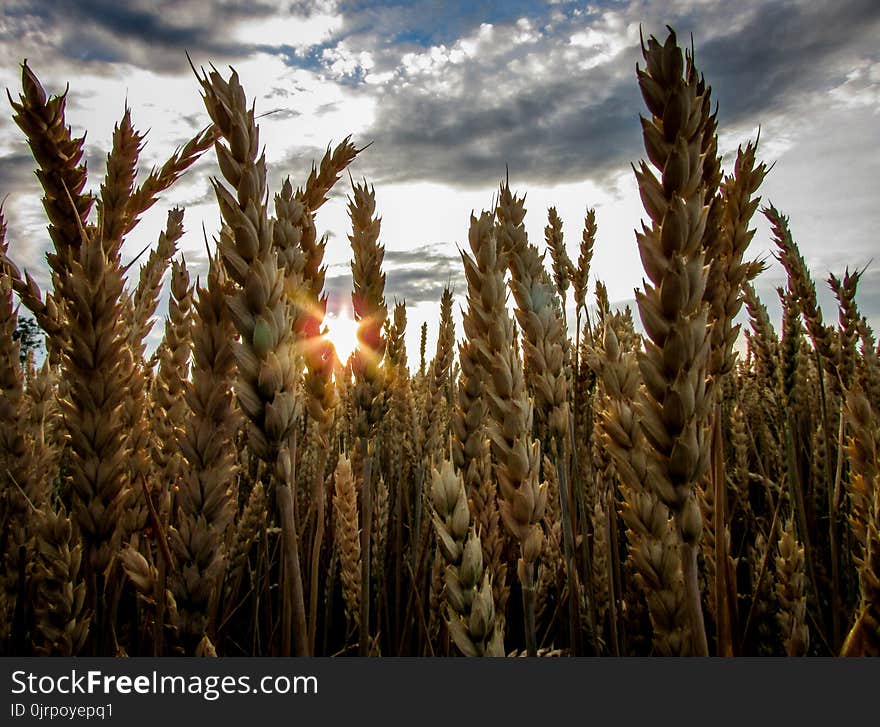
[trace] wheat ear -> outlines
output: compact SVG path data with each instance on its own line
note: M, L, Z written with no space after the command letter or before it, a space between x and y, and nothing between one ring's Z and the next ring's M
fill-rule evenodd
M189 411L181 425L178 441L185 464L177 495L176 525L169 533L171 546L181 565L179 574L172 582L172 589L179 609L183 632L196 643L208 630L226 560L224 537L234 513L230 493L236 470L233 454L227 444L233 437L237 420L232 391L235 363L232 347L233 331L224 299L224 278L218 261L211 259L206 288L198 287L194 309L196 322L192 328L193 365L191 381L183 381L183 396Z
M805 656L809 647L809 631L806 621L807 600L806 595L807 576L805 571L804 548L795 538L793 519L788 519L780 535L778 545L778 554L775 565L776 575L776 593L781 608L777 618L780 627L787 656Z
M482 298L482 311L486 318L480 322L487 333L485 348L480 349L481 363L487 375L483 390L487 405L487 435L490 442L494 475L499 487L501 519L521 548L517 571L523 592L527 649L532 656L536 653L535 614L535 568L542 549L542 532L539 524L544 514L547 496L546 486L539 483L540 443L532 439L533 406L527 395L522 366L514 348L513 322L507 314L504 291L504 268L498 254L492 215L484 212L479 219L472 215L469 237L473 258L462 251L468 283L469 299Z
M491 570L484 568L481 541L470 523L470 514L463 480L450 461L444 460L439 469L432 469L431 494L434 507L433 521L440 552L446 562L445 575L445 598L448 609L447 625L454 643L465 656L504 656L502 615L497 614L491 584Z
M199 77L206 108L225 143L218 140L215 147L220 168L235 194L217 180L213 184L225 226L221 233L219 248L227 273L237 287L228 300L231 317L242 341L234 349L238 366L237 398L250 423L248 443L255 455L268 464L277 486L274 491L285 544L285 561L290 573L285 600L293 612L285 610L283 636L288 636L288 625L293 628L294 647L300 656L308 652L308 639L301 570L291 488L292 456L289 443L299 414L296 388L298 374L293 335L293 318L285 266L273 246L273 223L267 215L265 155L258 157L259 135L253 108L248 109L244 91L234 70L227 82L215 70ZM283 653L291 647L284 637Z
M355 623L359 623L361 594L361 546L357 502L358 494L349 459L340 455L334 477L334 489L333 506L335 529L334 541L341 565L341 580L346 613L349 619Z
M36 577L37 585L34 607L37 626L35 649L41 655L74 656L82 650L89 633L90 617L85 610L86 588L80 569L82 557L82 547L71 522L62 507L58 512L48 507L37 516Z
M679 548L670 523L668 509L649 485L649 448L639 422L635 406L641 384L634 352L623 352L613 328L609 325L605 329L602 353L592 349L588 350L587 362L600 378L609 403L599 420L620 481L623 498L622 516L628 528L629 553L641 587L645 592L654 633L654 649L660 655L686 655L692 652L689 624L684 596Z
M384 371L380 365L385 353L386 343L383 333L387 312L384 296L385 276L381 269L385 249L378 241L382 220L375 215L375 191L365 183L353 185L353 194L349 201L349 214L352 225L352 233L349 237L353 253L351 266L353 283L352 301L355 319L358 323L358 345L352 360L355 415L354 430L363 467L361 490L362 527L361 532L361 590L359 626L361 633L359 652L361 656L367 656L369 652L370 608L370 558L373 521L372 512L373 496L372 473L374 448L370 446L370 440L383 415L385 390Z
M147 261L140 271L138 284L134 293L128 326L128 344L136 352L139 362L144 360L145 341L153 326L152 318L155 313L164 275L177 251L177 244L183 233L183 209L175 208L168 212L165 227L159 234L156 247L151 251Z
M649 160L661 174L659 180L643 160L636 172L640 193L652 225L637 233L638 245L648 280L636 296L641 317L649 340L639 363L645 385L640 417L651 455L650 485L673 514L682 540L682 564L695 653L708 654L698 583L697 556L703 521L693 489L707 469L710 451L707 429L710 402L707 391L710 338L709 311L703 299L707 278L702 244L708 213L701 155L705 122L703 98L693 73L683 76L684 62L673 31L662 46L653 36L642 48L647 70L638 70L639 83L652 119L642 119L645 144Z

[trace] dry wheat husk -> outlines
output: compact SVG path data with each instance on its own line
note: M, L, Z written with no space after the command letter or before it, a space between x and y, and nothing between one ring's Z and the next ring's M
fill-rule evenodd
M431 497L434 508L433 521L439 551L446 563L445 569L439 568L445 586L443 591L447 607L446 623L452 640L465 656L503 656L503 617L497 613L491 585L492 577L491 571L484 567L479 537L471 525L469 507L461 474L456 472L451 461L443 460L439 470L433 467L431 478Z
M296 377L297 371L291 324L291 312L285 294L285 271L273 245L273 226L266 209L266 168L264 155L258 158L259 134L252 109L247 109L244 91L234 70L227 82L214 70L199 77L207 110L224 141L217 140L215 146L221 171L235 194L215 179L214 187L225 226L220 234L219 251L228 276L235 285L235 291L227 298L232 320L241 338L234 349L238 366L237 400L250 423L248 443L256 455L274 467L280 450L286 446L297 417Z
M209 625L222 574L226 566L225 533L233 518L232 484L236 473L234 454L228 446L234 435L238 418L231 389L235 368L232 346L233 330L224 299L224 278L218 261L211 259L206 288L198 287L194 308L196 322L192 330L193 365L191 381L185 381L183 394L188 411L178 435L179 447L185 464L176 497L177 507L174 527L169 534L171 547L178 559L179 570L170 583L181 617L181 628L184 634L195 640L202 638Z
M647 600L653 629L654 652L660 655L686 655L692 653L692 644L685 603L679 546L666 506L649 486L649 459L648 446L635 408L641 384L634 351L625 352L620 346L614 329L609 325L605 330L602 352L590 349L587 361L599 377L608 401L599 421L619 479L622 498L621 515L626 525L630 559L636 572L636 579Z
M346 614L352 622L358 623L360 611L361 587L361 553L360 530L357 504L358 492L350 461L347 457L340 455L334 477L334 486L333 507L335 530L334 543L341 565L340 574Z
M650 460L649 481L652 488L672 513L682 540L682 563L694 647L699 655L708 653L697 579L697 550L702 531L701 513L693 489L707 470L709 459L709 358L710 348L709 305L703 300L707 281L706 259L702 246L709 213L701 153L707 128L705 93L694 72L685 73L685 60L672 31L663 45L652 37L642 49L647 70L638 72L640 86L652 118L641 120L648 158L660 174L659 179L643 161L636 172L640 193L651 222L636 235L647 278L644 289L635 294L647 338L639 364L645 386L640 407L640 420L649 445Z
M783 642L787 656L805 656L809 647L809 630L806 620L807 599L806 594L807 579L805 566L803 545L798 542L795 536L793 519L789 518L781 531L778 543L778 554L775 561L776 581L776 593L780 608L777 618L783 638Z
M479 219L472 215L469 240L474 258L462 252L468 286L470 312L479 318L479 327L486 332L479 340L478 349L483 369L488 373L484 385L484 395L487 406L487 435L490 442L494 475L498 485L500 514L505 527L519 544L520 556L516 573L523 587L526 633L530 652L534 653L534 606L535 566L542 549L542 532L539 524L543 517L547 498L546 486L539 483L540 443L532 439L533 406L527 395L522 367L514 347L513 323L506 311L503 264L498 255L495 231L491 214L483 213Z
M77 534L63 508L57 512L49 506L36 515L36 558L35 579L37 584L34 607L34 612L36 619L35 650L39 655L74 656L82 650L88 637L90 618L85 609L86 585L82 578L80 567L83 553Z

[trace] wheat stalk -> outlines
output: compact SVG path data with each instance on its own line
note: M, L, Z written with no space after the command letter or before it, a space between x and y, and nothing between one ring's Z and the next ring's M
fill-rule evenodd
M649 341L639 362L645 386L640 414L652 461L649 484L673 514L682 540L682 563L694 648L698 654L708 654L697 577L697 551L702 529L701 514L693 490L707 468L709 451L707 429L710 400L707 393L710 335L708 306L702 301L707 279L702 244L709 210L705 203L706 182L703 178L701 152L706 124L704 99L693 73L684 74L684 61L673 31L662 46L653 36L642 48L647 70L638 70L639 84L653 118L642 120L647 157L660 173L659 179L643 161L636 173L642 199L652 224L636 234L648 281L635 297Z
M471 312L481 314L480 327L487 332L485 347L480 347L481 363L487 374L483 392L487 403L487 435L491 446L493 470L500 494L500 514L505 527L519 544L520 551L517 572L523 591L527 648L532 655L536 652L534 613L535 583L535 566L542 549L542 533L539 523L543 517L547 496L546 486L539 484L540 444L531 438L533 407L527 395L522 368L514 348L513 323L506 311L502 261L497 253L495 232L491 214L483 213L479 219L472 215L469 237L473 258L462 251L468 285L469 301L480 298L482 311L471 305Z
M265 155L258 158L259 134L252 108L248 110L244 91L234 70L227 82L215 70L198 77L207 110L225 143L218 141L214 144L221 172L235 191L235 195L217 180L212 182L226 227L221 231L219 250L228 275L236 285L234 293L227 298L232 320L241 338L234 350L238 366L237 398L250 423L248 445L258 457L269 465L269 472L277 485L274 490L278 505L285 545L285 562L290 571L287 600L293 612L285 611L285 623L293 626L295 648L300 655L308 652L308 636L291 486L292 467L290 441L299 414L296 388L298 375L293 336L293 316L284 286L296 282L287 276L287 268L273 246L273 224L267 215ZM289 642L283 638L282 651L289 649Z
M177 494L176 524L169 533L171 546L181 565L178 575L172 581L172 590L180 612L183 631L196 642L202 638L209 625L226 560L224 537L234 515L231 486L236 470L233 455L226 444L233 438L237 420L231 388L235 366L232 348L233 328L229 318L224 297L225 279L218 261L211 259L206 288L198 287L194 308L197 322L192 329L193 364L191 381L184 381L183 395L188 411L177 440L186 463Z
M385 390L384 371L380 366L386 347L386 341L382 333L387 314L384 296L385 276L381 269L385 248L378 243L381 221L375 214L375 192L364 183L353 185L353 194L349 201L349 214L352 224L352 233L349 237L353 252L351 267L353 283L352 304L358 327L357 335L358 345L352 359L352 371L354 378L354 404L355 410L354 433L358 442L358 455L363 458L363 476L361 486L362 527L361 532L361 590L359 626L361 631L360 656L366 656L369 652L370 604L370 559L373 522L372 512L373 494L372 477L373 451L369 444L371 438L383 415Z

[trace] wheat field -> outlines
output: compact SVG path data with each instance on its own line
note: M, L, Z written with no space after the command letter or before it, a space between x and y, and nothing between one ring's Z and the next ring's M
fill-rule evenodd
M380 211L370 182L351 181L348 204L357 349L340 361L326 327L325 247L315 216L357 155L379 153L345 138L299 179L270 191L255 109L237 74L194 68L206 112L204 130L146 176L136 174L143 138L127 110L115 128L98 193L90 194L82 144L65 119L66 95L49 95L26 62L11 111L33 154L50 240L51 289L44 291L16 263L14 235L0 219L0 646L2 655L187 656L687 656L862 656L880 653L880 350L855 300L861 272L843 271L827 280L839 305L838 321L825 321L813 281L783 213L759 196L767 168L757 139L741 145L732 169L722 170L712 89L671 30L665 39L645 39L635 79L642 94L644 157L634 167L645 214L632 222L645 276L633 310L614 311L592 257L599 230L592 209L584 219L577 260L570 258L557 209L550 208L543 242L527 239L525 194L502 180L488 210L472 214L460 258L466 282L462 330L455 331L452 290L443 293L437 342L422 340L420 361L406 359L407 306L386 302ZM223 226L211 241L209 274L194 281L177 249L184 232L184 209L168 209L166 226L136 271L120 250L143 216L202 155L215 155L220 175L211 180ZM788 285L778 290L784 318L778 332L752 284L765 266L748 251L759 213L767 218ZM45 334L46 360L21 359L15 331L23 305ZM153 353L146 349L164 284L171 290L162 342Z

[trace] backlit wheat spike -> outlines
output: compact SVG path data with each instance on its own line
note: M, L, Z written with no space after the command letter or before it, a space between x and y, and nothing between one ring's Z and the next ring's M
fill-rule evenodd
M233 453L228 446L235 432L237 417L231 387L236 367L232 348L233 330L224 299L224 278L218 261L212 259L209 264L207 287L198 287L194 306L195 320L192 330L193 365L191 381L183 380L183 394L187 408L178 441L185 464L177 495L176 525L170 532L170 545L178 560L179 568L170 584L179 608L182 633L196 643L202 638L216 605L221 576L226 565L224 547L225 533L233 518L234 510L230 495L236 468Z
M48 495L58 468L63 446L63 423L56 398L57 370L50 368L48 356L34 376L28 381L26 393L26 408L27 428L32 442L35 472L45 473L40 479L40 488Z
M595 209L587 209L579 250L577 266L572 266L570 274L575 305L575 337L574 366L576 373L580 366L581 340L581 316L586 306L586 300L588 289L590 270L597 230L595 215ZM575 420L577 423L577 411L583 408L583 400L576 388L573 392L573 403L575 411ZM590 327L589 314L584 328L588 334L593 333ZM592 335L586 335L582 340L592 342Z
M273 246L273 227L266 210L266 169L264 156L258 157L259 137L253 109L247 109L244 91L234 70L227 82L214 70L200 78L205 105L223 141L218 140L215 144L220 169L236 195L215 179L214 188L226 227L221 231L219 251L228 275L237 287L228 299L232 320L242 340L234 348L239 370L238 401L250 422L249 445L260 458L273 465L281 448L286 446L297 416L295 385L296 375L289 305L284 296L285 276Z
M516 318L523 335L523 362L528 375L529 393L534 397L534 409L538 422L538 432L556 441L556 446L562 448L568 429L567 380L563 367L565 326L559 311L553 304L553 290L544 277L544 270L537 249L528 244L523 222L525 213L524 200L512 194L508 184L502 184L496 212L497 218L499 246L507 251L506 261L510 268L512 277L511 286L516 303ZM554 457L561 452L557 448Z
M495 329L494 317L498 302L495 297L504 297L504 288L497 286L495 247L480 239L492 234L492 217L485 212L479 220L472 216L469 234L474 259L463 252L462 257L468 287L467 309L463 314L463 325L466 337L459 349L461 373L453 425L456 436L453 449L454 460L465 481L474 522L480 533L485 562L489 564L495 574L494 591L499 612L504 613L508 595L504 529L500 525L497 488L492 471L486 429L488 413L488 400L484 392L491 343L490 336Z
M303 238L315 236L314 225L307 209L302 202L294 198L290 182L286 179L281 190L274 198L275 218L272 222L272 242L279 259L279 264L285 271L285 291L289 301L294 329L299 333L307 317L315 314L310 308L310 299L315 296L311 295L305 275L306 257L303 251Z
M175 489L183 467L178 441L183 429L186 417L185 387L189 374L189 364L192 348L192 290L185 261L172 263L168 312L165 325L165 334L158 351L159 367L152 389L153 403L154 458L161 472L160 490L168 493L168 488Z
M128 229L128 206L134 186L138 160L143 144L143 137L132 126L130 109L126 106L122 119L114 128L112 139L112 150L107 156L105 179L101 185L98 201L98 224L105 240L120 240Z
M593 573L594 595L596 606L596 618L600 628L602 628L611 602L613 591L611 584L613 578L610 560L611 554L608 521L609 516L605 499L597 498L591 515L593 534L593 542L591 552L591 565Z
M728 471L732 479L733 496L736 501L736 506L743 509L746 515L751 508L749 501L749 435L745 412L740 404L735 404L731 414L730 437L733 453L732 462L728 464Z
M28 570L28 542L31 536L34 508L44 505L43 493L47 493L47 489L40 486L42 474L33 470L32 451L24 435L23 398L23 376L19 359L19 342L13 338L18 318L13 306L12 291L7 276L0 271L0 525L7 541L0 557L0 639L7 639L12 624L13 610L17 600L27 597L19 588L20 577ZM0 225L0 248L4 248L3 229Z
M577 638L575 627L578 619L576 605L580 598L574 573L574 541L568 480L568 429L569 425L568 380L565 368L566 344L565 319L555 299L553 288L536 248L529 244L523 223L525 214L524 199L513 195L507 182L501 184L496 211L496 223L501 247L507 251L506 261L511 273L511 289L516 302L515 315L522 335L523 366L530 396L533 400L537 434L548 446L548 454L553 458L561 485L552 494L554 505L558 502L564 544L566 568L570 571L569 584L573 597L569 601L570 639ZM561 237L561 222L558 233Z
M167 588L163 593L159 570L139 552L131 547L126 547L118 553L119 564L135 591L139 603L144 610L143 620L145 628L155 629L157 622L157 614L161 611L163 615L162 643L170 636L175 634L175 625L178 620L176 604L171 593ZM161 648L162 644L154 644L154 651Z
M265 492L262 482L257 482L249 494L243 510L235 526L235 531L228 550L228 562L226 582L228 587L225 593L227 598L234 596L237 589L236 585L242 578L250 551L265 526L267 514L266 509L267 504Z
M208 150L214 145L220 135L216 126L210 126L197 134L176 150L162 166L153 168L141 184L132 191L127 204L125 233L130 232L137 224L140 218L157 200L159 195L171 186Z
M361 591L359 626L361 633L359 652L362 657L368 655L370 622L370 559L373 522L372 511L373 496L372 467L375 450L370 441L386 410L385 396L386 392L385 372L381 365L387 344L382 332L388 312L384 296L385 274L381 271L385 248L378 241L382 219L376 216L375 191L365 183L354 183L348 207L353 232L349 237L353 253L351 265L353 285L352 300L355 320L358 324L357 335L358 345L352 357L352 372L354 379L354 432L357 442L355 463L360 467L363 462L363 475L361 485L361 510L362 518L361 541Z
M829 276L828 282L839 304L839 323L837 339L838 368L841 384L847 391L851 386L856 373L857 346L861 317L855 300L858 284L862 274L858 271L851 273L847 269L842 280L833 274Z
M553 279L562 304L563 316L566 306L566 299L567 291L571 284L571 275L573 268L573 264L569 257L565 246L562 222L554 206L548 209L548 224L544 229L545 241L550 252L552 261Z
M791 235L787 217L783 216L776 208L771 205L761 210L771 223L773 240L779 251L776 256L787 272L788 278L788 288L797 295L814 348L821 358L823 367L827 373L829 380L828 385L833 389L840 388L837 373L837 358L833 342L833 332L824 323L822 312L818 304L815 286L805 261Z
M358 414L356 425L356 437L369 437L373 428L381 419L383 403L382 398L383 385L380 364L385 352L386 342L382 333L387 311L384 295L385 275L382 271L384 248L378 241L381 219L375 215L375 192L365 184L354 184L353 195L349 200L349 213L352 223L352 233L349 237L353 252L351 267L353 283L352 301L355 319L358 323L358 346L353 357L352 368L355 380L355 398Z
M24 378L19 357L20 343L13 337L19 318L13 306L12 290L7 276L0 272L0 484L0 497L3 503L2 515L4 527L12 527L14 522L22 527L27 516L29 500L31 507L42 507L45 490L37 483L43 474L32 471L32 453L25 436L25 415ZM0 228L0 247L2 247L2 228Z
M389 516L389 489L381 475L376 482L374 500L374 531L371 540L371 557L372 561L371 576L378 589L381 589L384 584L385 572L385 563L387 552Z
M0 273L8 277L12 288L21 301L33 315L39 326L47 335L47 342L50 357L53 363L57 363L58 352L52 341L63 335L62 324L59 308L51 295L44 296L37 283L26 270L24 276L12 260L7 256L8 250L0 248ZM0 205L0 225L5 231L5 223L2 213L2 205Z
M770 547L764 534L759 532L753 544L749 547L751 572L751 591L754 595L754 609L753 620L756 624L753 628L756 633L756 644L755 655L769 655L774 653L772 644L774 637L778 632L778 605L773 593L772 556L768 551Z
M386 463L390 477L389 486L397 494L394 498L396 502L406 497L409 478L414 456L414 443L415 415L411 379L407 363L405 340L407 321L405 302L398 302L395 306L393 314L394 323L390 327L387 339L386 362L388 369L388 394L389 400L385 443L388 456Z
M547 488L547 505L544 516L544 529L543 548L538 569L538 575L536 583L536 623L541 623L545 617L549 620L551 615L546 612L551 600L562 597L568 578L565 572L566 562L563 552L562 520L559 505L559 484L556 468L548 457L543 456L543 469L544 483Z
M748 143L745 148L739 147L733 173L725 178L721 187L722 221L714 248L706 296L710 306L710 320L712 324L712 347L710 371L717 377L732 371L734 360L734 346L740 329L733 322L742 305L742 287L745 281L753 277L759 269L743 258L756 231L749 227L752 217L760 202L760 197L755 196L767 172L764 163L756 164L756 144Z
M296 197L303 202L312 215L327 201L329 192L338 181L342 173L355 159L359 151L348 136L331 152L329 145L317 169L313 163L310 174L303 188L297 190Z
M866 551L869 544L869 530L875 504L877 482L880 477L880 466L878 466L877 429L877 419L862 391L855 389L848 394L845 411L850 434L845 445L851 471L846 483L851 509L850 522L859 550Z
M743 288L744 300L750 319L754 335L751 339L755 356L755 366L758 377L768 383L774 383L778 380L779 342L778 337L771 323L767 309L750 283L746 283Z
M13 119L26 135L38 167L37 175L44 192L43 203L49 222L49 231L55 250L47 255L47 260L52 271L57 278L56 289L63 286L81 243L80 228L85 225L94 200L91 194L84 191L87 179L87 171L83 156L84 136L74 138L65 120L66 95L48 97L38 79L27 63L22 63L22 92L17 103L9 99L15 113Z
M383 423L380 435L383 439L386 455L385 468L390 499L390 531L388 536L395 572L393 580L395 611L403 606L398 604L402 596L404 569L406 527L405 514L412 512L414 493L416 452L414 442L417 417L415 412L410 374L407 364L405 336L407 322L405 304L401 301L395 305L393 316L394 322L389 329L386 352L386 365L388 369L388 413Z
M486 375L476 350L480 340L479 317L471 315L469 303L468 311L464 312L464 326L467 337L459 346L459 361L461 372L458 378L457 396L452 418L453 436L453 460L464 481L474 524L479 533L485 562L494 575L493 588L498 611L503 614L507 601L507 566L504 554L505 540L500 526L496 487L492 478L490 457L486 437L486 404L483 398L483 380Z
M150 333L163 279L172 259L177 252L177 245L183 233L183 209L175 208L168 212L165 228L159 233L157 246L151 251L147 261L140 271L138 284L133 297L133 308L128 330L128 344L136 354L139 361L143 361L147 337Z
M652 463L649 484L672 513L682 540L682 564L694 647L697 654L708 654L698 585L697 552L703 524L693 488L707 469L710 451L707 430L710 401L707 390L710 341L709 310L703 299L707 278L702 243L709 209L706 205L701 153L705 129L704 100L693 73L684 78L683 54L672 31L663 46L653 36L642 49L647 70L638 72L639 82L652 118L642 122L648 158L660 174L659 180L644 161L636 172L640 193L651 223L636 235L647 278L644 290L635 294L648 339L639 363L645 387L639 412Z
M429 367L427 374L427 397L422 414L422 438L421 449L427 464L436 457L442 447L441 426L441 413L445 405L446 391L454 353L455 337L454 324L452 318L452 305L453 301L452 290L446 286L441 296L440 323L436 354Z
M316 240L314 217L303 198L294 195L291 182L287 178L275 198L276 219L273 229L273 242L285 271L285 289L290 307L298 355L302 355L305 372L304 385L306 410L318 443L318 457L310 488L312 503L316 512L316 530L311 550L312 574L310 588L310 645L317 618L317 560L320 556L325 521L324 470L328 448L328 436L336 403L336 392L332 382L332 370L335 357L331 343L321 335L327 300L322 291L326 268L322 265L326 239Z
M96 588L125 535L123 517L133 494L129 479L127 433L119 408L129 396L135 369L119 314L124 275L117 260L105 250L96 232L81 231L82 240L70 269L66 316L70 323L68 344L64 347L61 364L67 392L61 403L70 444L69 475L73 506L73 516L83 541L84 569L90 610L97 607L95 599L104 597Z

